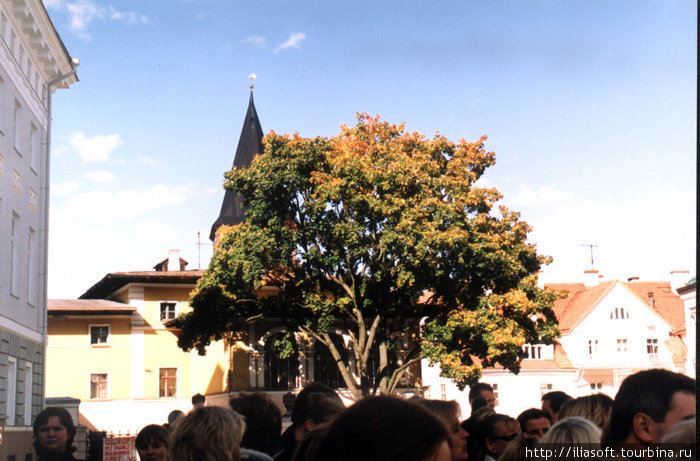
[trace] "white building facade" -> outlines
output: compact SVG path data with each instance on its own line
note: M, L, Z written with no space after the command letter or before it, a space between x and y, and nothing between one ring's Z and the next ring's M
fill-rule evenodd
M31 422L43 406L45 329L46 321L46 265L48 213L50 121L51 95L57 88L66 88L77 80L75 73L76 62L71 58L53 26L41 0L9 0L0 2L0 262L0 382L0 423L4 428L3 442L0 446L0 459L24 459L31 454Z
M496 412L515 416L529 408L541 408L541 396L550 391L563 391L574 397L598 393L604 393L614 398L622 381L627 376L641 370L652 368L663 368L686 374L690 346L686 346L685 331L689 309L684 309L682 300L667 282L622 282L614 280L587 287L582 284L556 284L548 287L558 291L567 291L569 295L555 303L555 311L562 335L554 345L525 345L527 356L522 362L520 374L515 375L501 368L484 369L481 381L493 385L497 400ZM463 419L469 415L468 390L460 391L447 379L439 377L439 369L423 365L423 376L427 398L456 400L460 403Z

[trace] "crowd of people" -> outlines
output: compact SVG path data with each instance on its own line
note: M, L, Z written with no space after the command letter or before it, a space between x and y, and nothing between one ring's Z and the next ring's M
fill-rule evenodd
M478 383L469 390L470 418L460 422L461 412L457 402L416 398L406 400L388 396L367 397L346 408L335 390L319 383L309 383L298 394L291 412L291 425L282 432L282 415L279 407L265 393L240 393L230 401L230 407L206 406L200 398L187 414L173 412L164 425L153 424L145 426L136 437L135 446L141 461L466 461L511 461L531 459L695 459L695 380L684 375L661 369L640 371L626 378L614 399L602 394L572 398L560 390L544 394L541 407L528 409L516 416L497 413L493 389L486 383ZM44 410L33 423L34 441L39 461L73 461L75 426L66 409L52 407ZM565 455L557 447L568 448Z

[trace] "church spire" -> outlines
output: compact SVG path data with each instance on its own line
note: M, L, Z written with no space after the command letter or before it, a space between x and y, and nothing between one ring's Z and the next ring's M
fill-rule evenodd
M263 146L262 141L263 133L254 104L252 88L251 90L249 103L234 159L233 166L239 169L247 168L251 163L255 155L263 153ZM244 221L244 211L242 198L237 195L234 191L226 190L219 216L213 224L211 230L209 238L214 242L216 232L219 227L223 225L235 225Z

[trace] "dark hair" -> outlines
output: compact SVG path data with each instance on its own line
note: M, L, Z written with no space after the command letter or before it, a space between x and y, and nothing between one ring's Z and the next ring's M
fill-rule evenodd
M560 391L553 391L547 393L542 396L541 401L549 401L551 410L555 414L559 412L562 405L573 398L564 392Z
M141 429L137 435L134 444L137 449L146 449L151 442L154 441L162 443L167 449L168 445L168 441L169 433L167 429L160 425L150 424Z
M308 461L315 460L318 449L321 441L325 435L328 429L328 426L324 425L317 429L311 430L304 435L297 445L293 455L290 461Z
M238 396L230 399L230 405L233 410L245 417L246 423L246 429L241 442L242 447L248 448L260 451L270 455L275 453L277 444L280 437L282 416L279 408L268 395L260 392L250 393L241 392Z
M604 439L607 446L614 447L628 437L632 430L632 421L635 414L644 413L657 422L663 421L667 415L674 394L678 392L696 393L696 380L681 374L662 369L651 369L636 373L627 377L622 383L614 400L609 427Z
M486 399L481 395L477 395L474 399L470 401L470 404L472 413L481 408L488 406L488 403Z
M66 453L71 453L77 450L72 446L76 431L75 425L69 412L64 407L47 407L38 414L33 424L33 436L34 438L33 445L38 454L42 451L38 438L40 427L46 425L50 417L54 416L59 418L61 425L65 427L68 433L68 437L65 449Z
M330 394L316 392L308 395L307 402L307 420L310 420L317 424L320 424L332 421L336 417L346 409L342 402L339 398L328 395Z
M441 420L427 410L416 403L387 396L367 397L356 403L340 415L329 427L325 437L321 441L315 461L421 461L434 452L440 443L449 440L447 429Z
M485 390L488 391L493 392L493 388L490 384L480 382L475 384L470 388L469 395L469 402L473 401L476 397L481 395L481 391Z
M206 397L199 393L196 394L191 397L191 401L192 405L195 405L200 403L204 403L206 399L204 398Z
M551 418L548 413L540 409L535 408L531 408L524 411L517 417L517 420L520 425L521 430L524 431L525 429L525 424L530 420L536 419L545 418L551 422Z
M304 424L307 419L308 396L312 393L324 393L333 396L339 400L339 398L334 390L322 383L316 382L310 382L304 386L297 396L294 405L291 415L291 420L294 425Z
M483 434L484 438L495 437L496 435L496 427L499 423L503 422L504 424L513 423L511 424L517 423L515 419L507 415L501 414L492 414L485 419L483 425Z

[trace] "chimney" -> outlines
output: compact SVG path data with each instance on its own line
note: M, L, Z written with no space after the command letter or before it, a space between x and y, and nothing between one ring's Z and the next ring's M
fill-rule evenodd
M652 292L648 292L648 303L650 306L650 307L654 308L654 293Z
M602 276L603 275L599 275L599 271L594 269L584 270L584 285L588 287L598 285L601 280Z
M690 271L686 270L676 270L670 272L670 282L671 288L675 291L679 288L683 287L689 282L691 278Z
M168 251L168 256L167 271L180 271L180 251L177 249L172 249Z
M632 277L628 277L627 281L630 282L634 281L638 281L639 279L639 277L637 276L630 276Z

